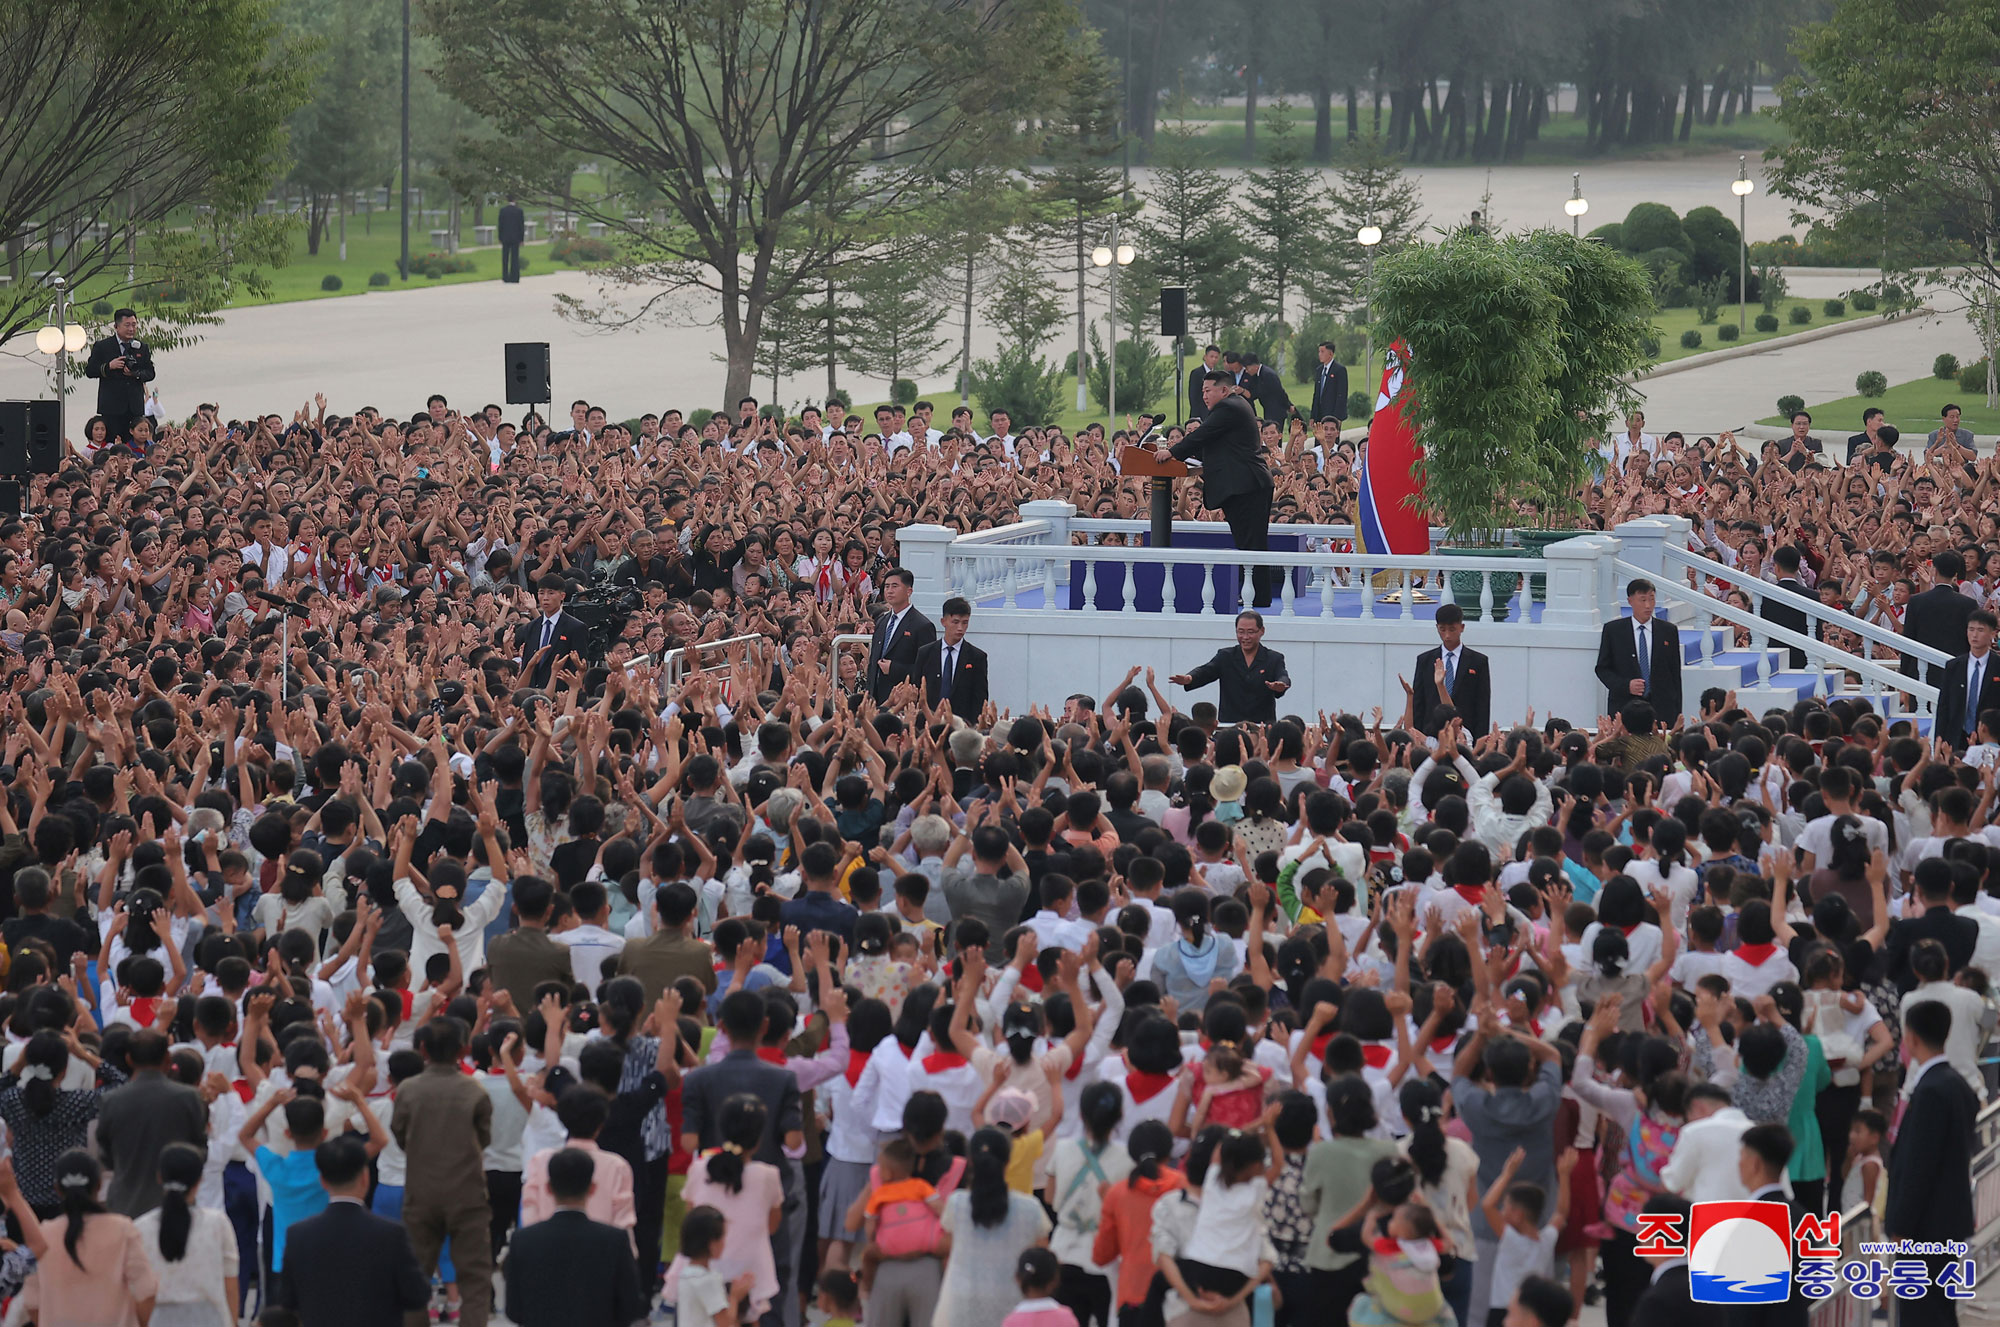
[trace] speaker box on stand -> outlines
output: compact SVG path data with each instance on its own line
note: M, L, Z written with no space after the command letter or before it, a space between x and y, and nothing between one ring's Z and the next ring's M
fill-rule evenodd
M15 477L24 476L29 473L28 456L30 402L24 401L0 401L0 476Z
M1185 287L1163 287L1160 292L1161 336L1181 337L1187 335L1187 293Z
M53 475L61 468L62 450L59 403L54 400L37 400L29 403L27 455L28 471L34 474Z
M504 348L505 372L505 399L508 404L544 404L551 402L550 379L550 347L548 343L507 343Z

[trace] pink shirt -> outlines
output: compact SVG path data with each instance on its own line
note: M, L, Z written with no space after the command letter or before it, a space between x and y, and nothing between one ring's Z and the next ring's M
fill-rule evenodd
M1038 1298L1022 1301L1003 1321L1002 1327L1077 1327L1077 1321L1072 1311L1052 1299Z
M631 1234L636 1224L632 1174L629 1163L623 1157L600 1150L590 1140L572 1139L566 1146L591 1152L595 1166L592 1191L584 1205L584 1211L594 1221L619 1227ZM536 1153L529 1159L523 1179L520 1224L526 1226L549 1219L558 1208L548 1186L548 1162L557 1149L546 1149Z

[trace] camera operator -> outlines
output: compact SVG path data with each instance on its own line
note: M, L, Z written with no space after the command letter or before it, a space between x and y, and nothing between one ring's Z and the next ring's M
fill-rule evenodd
M152 381L156 373L150 350L137 338L138 322L136 312L124 307L114 313L113 334L94 343L85 370L86 376L100 381L97 410L106 423L108 439L130 444L134 423L145 414L146 400L145 384Z

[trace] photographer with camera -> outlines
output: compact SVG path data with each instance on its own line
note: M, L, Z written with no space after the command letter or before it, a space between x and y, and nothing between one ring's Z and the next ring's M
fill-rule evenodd
M156 372L149 349L138 338L137 314L129 308L119 308L114 315L113 334L94 343L85 369L86 377L99 380L97 411L106 423L108 438L130 444L134 423L146 413L146 383L153 381Z

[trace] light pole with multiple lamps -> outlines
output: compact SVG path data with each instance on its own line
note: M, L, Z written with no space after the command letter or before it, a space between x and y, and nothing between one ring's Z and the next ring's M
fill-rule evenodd
M1116 360L1118 323L1117 284L1119 268L1129 266L1137 256L1133 246L1118 242L1118 215L1113 214L1108 244L1097 246L1090 255L1095 266L1108 269L1108 291L1107 322L1111 330L1111 340L1107 357L1107 416L1114 433L1116 416ZM1084 364L1080 357L1079 370L1081 383Z
M56 375L57 445L60 451L66 434L66 402L69 374L69 356L82 351L88 342L84 327L68 320L73 294L65 279L59 275L50 275L48 284L55 295L50 306L49 323L37 330L35 340L37 350L50 357Z
M1739 203L1739 338L1747 329L1747 196L1754 191L1755 183L1747 174L1747 156L1739 155L1739 175L1730 185L1731 191L1737 196Z
M1580 182L1580 172L1573 172L1573 184L1572 195L1564 204L1564 211L1572 219L1573 237L1580 237L1580 220L1587 213L1589 205L1581 193Z
M1364 302L1364 326L1365 344L1364 371L1362 386L1364 393L1372 383L1372 280L1373 252L1383 238L1382 229L1371 222L1357 230L1356 240L1364 249L1366 268Z

